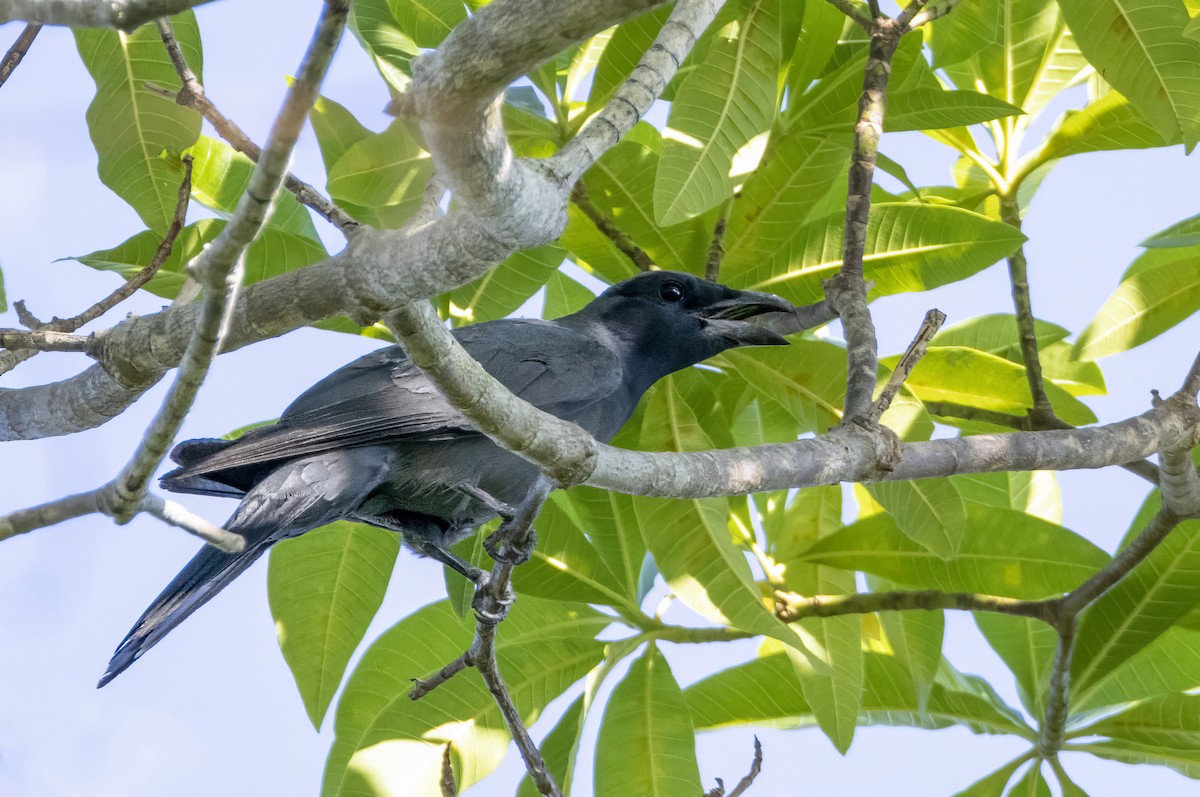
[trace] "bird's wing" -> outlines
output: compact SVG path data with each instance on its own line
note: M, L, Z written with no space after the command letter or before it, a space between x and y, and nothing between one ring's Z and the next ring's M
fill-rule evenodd
M191 460L168 476L177 479L298 457L333 449L404 442L448 440L478 434L468 420L450 405L398 345L370 353L333 373L305 392L284 412L278 424L255 429L231 445ZM456 336L470 354L511 391L541 409L572 420L616 391L622 383L621 363L611 351L591 337L558 323L532 320L505 320L470 326L457 331Z

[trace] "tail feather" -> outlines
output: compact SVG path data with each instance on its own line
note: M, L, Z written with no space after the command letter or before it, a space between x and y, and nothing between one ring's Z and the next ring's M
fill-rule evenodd
M139 619L115 651L106 671L97 684L97 688L103 687L132 664L143 654L256 561L270 545L258 544L238 554L229 554L211 546L205 546L164 590Z

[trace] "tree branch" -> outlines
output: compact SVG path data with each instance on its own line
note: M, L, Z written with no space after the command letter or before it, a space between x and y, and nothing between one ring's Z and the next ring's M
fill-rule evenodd
M1060 422L1050 402L1046 390L1041 365L1027 274L1027 264L1023 246L1019 246L1008 259L1009 272L1013 299L1016 312L1020 346L1033 402L1029 413L1039 428L1054 428ZM1021 221L1019 208L1015 195L1007 194L1000 197L1001 220L1021 231Z
M728 216L731 211L735 197L732 196L722 204L721 210L715 223L705 267L705 279L716 282L719 276L721 262L725 254L724 241L728 220Z
M235 293L241 281L243 253L265 224L284 177L291 152L302 129L342 35L349 12L349 0L326 0L314 37L273 125L267 148L263 152L232 217L215 240L190 264L191 273L205 289L197 322L175 380L133 457L105 494L105 510L119 522L126 522L141 508L149 480L174 441L179 428L192 405L227 330Z
M870 195L879 140L882 134L888 81L892 58L904 29L890 20L882 20L871 24L869 51L858 108L858 120L854 129L854 144L850 165L845 219L843 263L837 275L825 283L826 293L838 309L847 345L848 372L844 422L867 417L877 377L877 344L875 331L866 299L867 289L863 272L863 260L870 207Z
M872 18L865 15L849 0L829 0L827 1L865 30L869 32L873 29L875 22ZM875 16L879 15L877 8L874 12Z
M99 511L99 489L68 496L25 509L16 511L0 517L0 541L47 526Z
M1041 726L1037 748L1040 755L1052 759L1063 746L1066 722L1069 714L1069 693L1071 677L1071 668L1077 623L1075 614L1071 614L1062 618L1058 624L1059 637L1049 679L1046 711Z
M599 210L592 202L583 182L579 180L572 189L571 200L595 225L598 230L612 241L615 246L632 261L639 270L648 271L655 265L648 254L635 243L614 221Z
M871 421L877 423L916 366L925 354L930 341L946 320L946 315L933 308L926 315L917 333L897 365L880 395L872 405L868 416Z
M157 18L172 15L212 0L0 0L0 24L15 20L37 23L78 27L108 27L130 32L141 25Z
M189 511L181 504L152 494L148 494L143 497L138 510L148 513L168 524L181 529L228 553L239 553L245 549L245 539L240 535L226 530Z
M909 29L915 29L924 25L931 21L949 14L958 4L961 0L935 0L913 15L908 25Z
M21 62L42 27L40 23L28 23L0 62L0 87L4 84L12 73Z
M809 617L826 617L875 613L882 611L944 610L982 611L1027 617L1047 621L1047 604L1043 601L1029 601L975 593L949 593L936 590L922 590L834 595L805 596L792 592L777 592L775 614L786 623Z
M83 353L89 352L90 336L68 334L50 330L27 331L8 329L0 329L0 348L12 350L72 352Z
M237 150L257 164L261 156L261 150L237 124L222 114L208 98L201 84L189 65L174 35L170 21L164 17L156 21L160 36L182 83L179 92L148 84L147 88L199 113L210 123L221 137ZM345 234L349 234L360 225L346 212L312 186L288 172L284 179L284 186L303 204L311 208Z

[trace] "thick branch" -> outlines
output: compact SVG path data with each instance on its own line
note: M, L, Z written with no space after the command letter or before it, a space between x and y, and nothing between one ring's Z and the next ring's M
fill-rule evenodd
M47 351L87 353L90 341L89 336L69 334L50 330L44 331L39 330L26 332L21 330L0 329L0 348L31 351Z
M790 592L776 592L776 615L786 623L807 617L827 617L871 613L884 611L941 610L986 611L1047 620L1046 603L1039 601L1028 601L996 596L972 593L949 593L936 590L920 590L854 594L805 596Z
M160 409L131 460L113 482L111 492L106 495L106 511L121 523L138 512L150 478L168 451L199 390L228 327L233 295L241 281L243 253L265 224L284 177L291 152L314 103L349 14L348 0L327 0L309 49L274 123L269 140L232 217L215 240L191 263L191 272L205 291L195 328L176 377Z
M1200 514L1200 475L1192 461L1189 448L1182 448L1160 453L1159 484L1161 490L1163 506L1183 517L1194 517Z
M141 25L159 17L169 16L211 1L207 0L0 0L0 24L14 20L54 25L62 25L74 27L108 27L130 32Z
M0 62L0 87L4 84L12 73L21 62L42 27L40 23L28 23Z

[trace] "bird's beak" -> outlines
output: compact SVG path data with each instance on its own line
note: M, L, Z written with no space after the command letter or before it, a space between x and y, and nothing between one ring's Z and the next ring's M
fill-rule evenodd
M726 338L741 346L776 345L787 345L787 340L775 332L748 319L770 313L783 313L794 314L797 310L791 303L780 297L772 294L752 291L735 291L732 297L702 308L698 313L706 323L706 332Z

